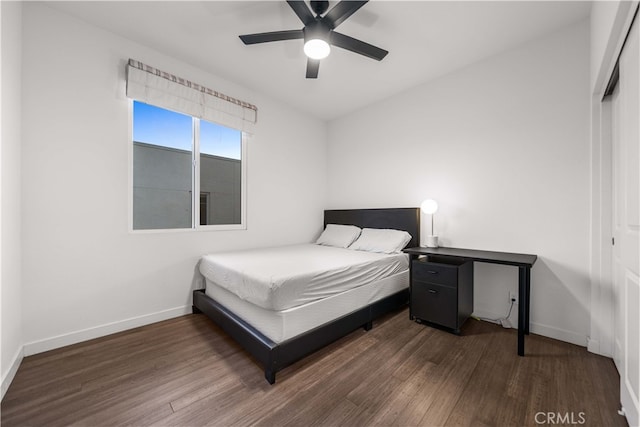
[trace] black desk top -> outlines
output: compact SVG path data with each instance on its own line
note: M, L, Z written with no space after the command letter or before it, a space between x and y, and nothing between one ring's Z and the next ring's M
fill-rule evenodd
M428 255L447 256L465 258L480 262L510 265L517 266L527 266L531 267L537 259L537 255L528 254L512 253L498 252L479 250L442 247L437 248L417 247L403 249L403 252L413 255Z

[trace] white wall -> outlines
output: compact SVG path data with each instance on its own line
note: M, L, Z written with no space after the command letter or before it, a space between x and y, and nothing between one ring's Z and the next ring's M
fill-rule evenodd
M3 397L18 368L23 356L22 349L23 340L22 317L21 254L21 188L20 184L21 144L21 47L22 43L21 30L22 4L17 2L0 2L1 28L1 112L0 117L1 139L0 153L1 163L0 169L1 195L0 227L1 339L1 351L2 397Z
M209 252L310 241L321 231L323 209L326 203L326 124L267 98L147 48L84 23L41 4L28 3L24 5L23 62L23 231L23 282L29 296L24 308L25 353L29 354L72 342L183 313L190 308L193 273L199 256ZM248 148L248 230L242 231L146 233L128 233L129 107L125 94L125 62L131 57L257 105L259 121Z
M436 231L443 246L463 247L538 254L539 258L532 271L531 319L533 332L584 345L588 336L590 294L589 269L589 25L584 22L481 62L329 123L329 207L359 207L418 206L423 199L435 198L441 206L436 218ZM484 316L504 316L508 307L508 289L517 290L517 268L475 263L475 313Z

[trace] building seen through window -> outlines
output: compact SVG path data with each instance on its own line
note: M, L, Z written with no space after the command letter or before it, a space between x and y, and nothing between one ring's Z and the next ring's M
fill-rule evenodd
M186 115L139 102L134 100L133 109L133 230L199 228L193 226L227 225L242 224L242 132Z

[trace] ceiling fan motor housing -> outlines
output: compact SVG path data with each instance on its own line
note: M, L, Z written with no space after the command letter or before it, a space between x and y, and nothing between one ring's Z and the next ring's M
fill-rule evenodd
M304 41L306 42L313 39L320 39L329 42L330 38L330 29L319 20L309 24L303 29L304 37Z
M327 0L311 0L310 3L311 8L316 14L317 15L321 15L325 13L328 9L329 5L329 1Z

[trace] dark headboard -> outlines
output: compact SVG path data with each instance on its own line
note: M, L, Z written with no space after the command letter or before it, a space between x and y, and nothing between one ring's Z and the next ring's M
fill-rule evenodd
M419 246L420 234L420 208L383 208L381 209L361 209L327 210L324 211L324 226L330 223L333 224L354 225L363 228L394 229L407 231L412 236L412 240L408 243L407 247L415 247Z

